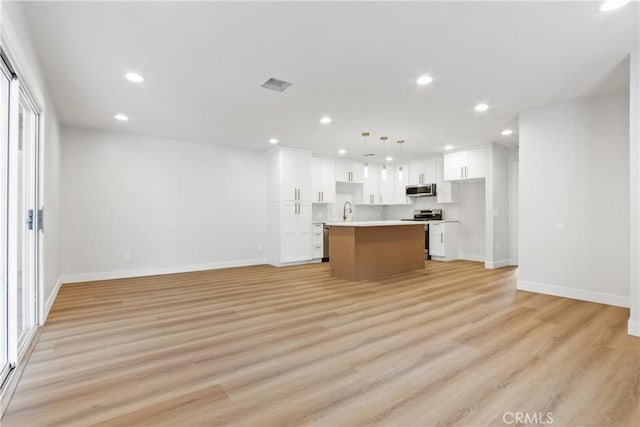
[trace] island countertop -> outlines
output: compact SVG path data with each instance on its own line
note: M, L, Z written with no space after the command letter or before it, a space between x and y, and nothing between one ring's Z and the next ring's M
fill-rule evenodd
M434 223L451 222L459 222L457 221L442 220L424 221L412 221L408 220L404 221L398 220L385 220L381 221L340 221L328 222L324 225L330 226L353 227L367 227L388 226L392 226L424 224Z

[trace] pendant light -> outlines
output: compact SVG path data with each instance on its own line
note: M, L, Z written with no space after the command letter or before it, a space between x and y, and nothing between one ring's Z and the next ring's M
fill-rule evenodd
M383 159L386 159L386 142L388 138L389 137L384 136L380 137L383 147ZM387 172L386 163L383 163L382 170L382 179L385 180L387 179Z
M363 170L364 178L368 178L368 164L367 157L368 153L367 152L367 139L370 134L369 132L363 132L362 135L365 139L365 143L364 160L364 166Z
M400 164L398 170L398 178L401 183L403 180L403 176L402 157L402 144L404 144L404 140L398 140L397 143L399 146L399 162Z

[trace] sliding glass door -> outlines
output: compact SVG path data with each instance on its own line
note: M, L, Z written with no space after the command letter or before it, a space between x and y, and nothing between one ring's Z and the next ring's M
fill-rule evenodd
M32 337L37 325L38 289L37 259L38 247L38 134L39 116L36 108L25 90L20 87L20 83L0 54L0 277L0 387L13 367L18 364Z
M7 210L8 168L9 124L10 86L11 78L9 72L2 66L2 62L0 59L0 260L2 261L0 265L0 383L1 385L9 371L9 351L8 328L8 286L7 267L8 263L7 246L7 231L8 219Z

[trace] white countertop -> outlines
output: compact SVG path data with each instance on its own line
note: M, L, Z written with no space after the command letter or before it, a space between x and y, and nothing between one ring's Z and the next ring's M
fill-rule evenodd
M363 227L378 226L393 226L408 225L412 225L425 224L421 221L410 221L388 220L383 221L349 221L331 222L327 222L326 225L333 226Z
M331 226L339 226L358 227L381 226L413 225L422 224L440 223L447 222L460 222L456 220L445 220L423 221L411 221L389 220L385 220L383 221L343 221L327 222L326 225Z

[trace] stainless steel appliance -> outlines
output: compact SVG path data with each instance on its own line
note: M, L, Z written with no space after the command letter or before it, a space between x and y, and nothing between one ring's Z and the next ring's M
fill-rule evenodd
M412 185L406 186L406 196L411 197L429 197L436 196L436 184L434 183L432 184L428 184Z
M323 255L322 262L328 262L329 260L329 226L325 224L324 223L323 230Z
M410 219L401 219L404 221L420 221L425 222L425 259L431 259L429 252L429 225L428 221L437 221L442 220L443 214L442 209L425 209L421 210L414 210L414 217Z

